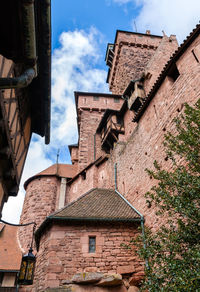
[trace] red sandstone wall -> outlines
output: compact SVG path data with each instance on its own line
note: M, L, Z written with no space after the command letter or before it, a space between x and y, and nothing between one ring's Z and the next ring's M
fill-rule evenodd
M149 74L149 76L145 81L144 86L146 94L147 95L163 69L164 66L168 61L176 49L177 49L178 45L176 38L173 34L169 37L168 38L165 34L162 39L155 53L151 58L148 63L145 69L145 75Z
M118 32L118 33L115 45L114 58L108 81L109 87L113 94L122 94L131 80L139 79L144 71L144 69L147 64L157 48L162 38L157 37L149 35L139 35L131 33L122 32Z
M113 169L113 162L117 162L118 166L118 185L119 191L146 217L146 224L156 227L158 224L153 208L147 209L144 197L145 192L148 191L155 182L149 178L145 171L146 168L152 169L155 158L163 167L170 168L170 162L165 160L166 156L163 149L163 138L166 130L173 131L174 127L172 120L179 115L183 108L183 102L195 103L200 97L200 88L199 84L200 68L199 64L195 59L192 53L192 49L200 43L200 36L194 43L177 62L177 66L181 76L174 82L167 77L148 107L139 122L133 127L133 131L129 138L126 142L117 144L112 154L112 158L108 162L107 168Z
M55 225L41 238L40 247L37 257L37 261L39 264L36 270L35 281L34 281L38 291L42 291L45 287L57 287L64 280L69 279L76 273L86 271L118 272L123 273L126 271L130 273L134 272L136 274L142 270L142 263L138 260L136 256L132 251L120 246L123 243L128 243L132 237L135 237L138 233L136 226L116 225L98 225L95 226L89 225L59 226ZM96 236L96 240L97 244L96 249L96 253L88 253L88 235L92 236Z
M90 163L95 160L94 159L94 135L96 131L97 126L99 123L103 114L103 112L93 111L85 111L85 110L81 112L81 117L80 115L81 121L80 128L79 149L79 171L84 168Z
M56 203L59 192L59 180L55 177L47 176L43 176L43 177L35 179L28 184L26 191L26 195L20 220L20 223L36 222L38 228L45 218L53 212L55 211ZM18 234L20 243L22 248L27 253L27 247L30 246L33 225L30 226L19 228Z
M189 49L184 54L177 63L177 65L180 75L174 83L168 76L165 80L138 123L132 123L132 113L127 111L124 118L125 128L125 135L120 135L120 140L115 146L108 161L98 167L94 166L89 170L86 176L86 180L81 181L81 178L73 182L72 188L69 192L70 200L88 191L93 187L97 187L114 188L114 163L117 162L118 166L118 171L117 178L119 191L146 217L146 224L155 226L158 224L154 208L147 208L145 202L144 195L155 183L145 172L146 168L152 169L155 158L163 167L170 168L170 161L165 160L166 156L163 147L163 142L165 131L173 130L173 118L176 117L183 108L183 103L186 102L194 103L200 96L199 76L200 72L200 66L192 54L192 50L200 44L200 36ZM98 170L96 175L97 183L95 186L95 171Z
M94 164L94 166L88 169L86 173L86 177L85 178L81 175L73 182L69 185L67 186L66 195L66 203L69 203L75 200L82 195L93 188L97 187L97 168Z
M96 141L94 142L96 130L101 119L104 113L107 108L118 110L120 109L123 101L124 100L120 99L116 102L116 98L109 96L103 96L99 95L98 100L94 100L93 96L83 95L78 96L78 121L80 129L79 134L80 135L79 140L78 158L79 162L79 171L86 167L89 163L93 162L95 157L98 158L103 152L101 151L100 140L97 136ZM94 155L94 145L96 142L96 155Z

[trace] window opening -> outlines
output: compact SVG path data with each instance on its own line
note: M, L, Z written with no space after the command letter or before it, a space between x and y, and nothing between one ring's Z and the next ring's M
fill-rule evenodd
M172 65L167 75L175 82L177 78L178 78L180 74L175 63L173 64Z
M95 253L96 249L96 236L89 236L89 253Z
M199 61L193 49L192 52L192 53L196 61L199 63Z
M99 99L99 97L97 96L93 96L93 100L96 101L100 100Z

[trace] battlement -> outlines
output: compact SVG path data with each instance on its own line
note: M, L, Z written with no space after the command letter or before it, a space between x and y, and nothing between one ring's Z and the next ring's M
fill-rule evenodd
M113 94L122 94L128 85L131 80L140 79L144 72L147 65L154 55L158 48L162 42L163 38L169 39L169 47L170 46L174 47L174 41L176 42L175 36L171 36L168 38L166 35L162 36L154 35L150 34L150 31L147 31L146 34L141 33L117 30L115 38L114 44L109 43L107 48L106 55L106 63L109 68L107 79L108 84L109 82L109 88Z

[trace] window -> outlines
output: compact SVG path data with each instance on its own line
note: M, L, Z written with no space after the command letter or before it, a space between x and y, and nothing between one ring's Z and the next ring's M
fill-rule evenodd
M81 173L82 179L85 180L86 178L86 171L85 171Z
M174 81L172 82L175 82L177 78L178 78L180 74L175 63L174 62L169 70L167 75Z
M99 97L97 96L93 96L93 100L96 101L100 100L99 99Z
M118 97L114 98L114 103L119 103L120 101Z
M96 251L96 236L89 236L89 253L95 253Z

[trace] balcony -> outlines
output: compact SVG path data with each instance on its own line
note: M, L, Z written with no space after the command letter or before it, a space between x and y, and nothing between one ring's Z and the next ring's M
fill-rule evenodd
M115 114L110 114L107 120L107 121L101 131L101 143L102 149L109 153L111 148L112 150L115 142L116 143L118 139L118 135L120 134L124 134L124 126L123 119L119 116Z
M128 108L136 113L142 104L145 98L145 93L142 80L131 80L123 95L124 99L126 99L127 100Z

